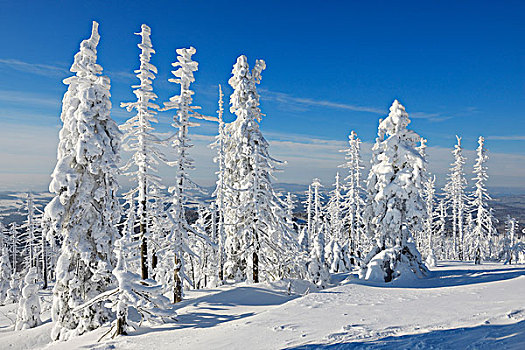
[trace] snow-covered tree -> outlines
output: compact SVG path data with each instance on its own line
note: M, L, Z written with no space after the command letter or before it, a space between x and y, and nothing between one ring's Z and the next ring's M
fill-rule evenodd
M322 288L326 288L330 280L330 275L326 264L324 246L325 248L325 239L324 241L325 234L328 229L328 226L326 222L320 224L321 225L319 230L315 232L315 236L313 238L312 247L309 258L307 263L308 279L319 287Z
M96 63L99 38L98 23L94 22L91 37L81 43L80 50L75 56L71 70L75 75L64 80L69 90L64 94L61 118L63 125L59 135L57 162L49 189L55 196L45 209L43 222L46 238L52 241L57 234L62 237L62 245L56 268L56 282L53 293L52 319L54 323L51 335L53 339L65 339L96 328L109 320L109 310L101 303L92 306L77 314L72 312L73 308L110 288L113 282L110 277L114 259L112 255L113 245L118 234L116 226L120 219L120 207L117 197L117 169L120 133L116 124L111 118L110 83L108 78L101 75L102 67Z
M344 207L345 223L348 230L348 240L351 253L360 257L366 250L368 246L364 232L364 224L362 216L362 212L364 207L364 201L363 197L364 191L361 178L361 172L363 168L360 153L361 140L356 136L358 135L352 130L349 137L349 148L340 151L346 153L346 162L339 167L348 168L348 174L345 178L346 184L345 183Z
M470 205L473 212L474 225L472 234L473 238L474 262L479 265L484 260L492 257L492 250L493 236L497 233L494 225L498 222L493 215L492 210L487 203L492 199L486 189L485 184L488 179L486 163L488 159L484 145L484 139L481 135L478 140L477 157L474 167L474 173L475 189L471 196L472 199Z
M151 55L155 53L150 37L151 29L147 25L142 24L140 33L135 33L141 37L141 43L137 45L141 49L140 58L140 67L135 72L140 81L139 85L132 86L133 91L137 98L136 102L121 103L121 107L126 108L128 112L135 110L136 114L119 127L124 134L122 141L124 150L133 152L132 156L122 169L125 175L129 176L136 185L130 192L131 196L136 198L140 240L140 265L141 277L146 280L149 276L148 255L148 239L151 223L148 219L148 203L155 199L151 192L163 187L160 182L160 178L156 174L156 166L160 163L166 163L167 159L158 147L164 142L154 135L153 123L158 123L155 114L159 108L153 101L158 97L153 91L152 83L158 68L150 63Z
M20 292L19 287L18 274L14 273L11 275L11 279L9 283L9 288L6 293L6 298L4 302L6 304L10 304L15 303L19 301Z
M226 277L231 278L238 276L249 281L257 282L267 279L275 279L279 273L283 255L278 242L284 239L287 229L284 220L283 206L273 190L271 180L277 161L270 156L268 150L269 146L259 129L259 123L263 116L259 107L259 96L255 86L260 83L261 73L266 67L264 61L258 59L254 67L250 72L246 57L242 55L236 60L229 83L234 90L230 98L230 112L236 116L236 120L226 126L225 158L224 181L229 188L224 201L225 227L226 234L225 249L226 254L225 271Z
M427 179L424 184L423 198L425 202L426 215L424 217L423 226L424 240L425 244L424 248L426 252L426 264L431 267L434 267L436 264L436 258L434 250L434 221L435 217L434 204L435 187L434 189L435 180L435 176Z
M344 240L343 234L343 199L339 173L336 173L335 181L333 185L334 189L329 193L329 198L328 202L326 206L326 211L328 216L329 226L329 240L333 240L339 242L337 243L342 244Z
M195 47L176 49L177 55L177 62L171 64L177 69L171 73L176 77L168 80L171 82L180 84L180 94L172 97L165 104L164 110L176 109L177 113L174 117L172 126L179 130L173 138L172 146L175 151L175 161L168 163L175 168L175 185L169 188L172 198L170 213L172 226L167 238L170 243L169 252L171 256L173 272L173 299L175 303L182 300L183 288L183 280L185 279L191 284L190 279L186 276L184 268L184 253L192 255L188 245L188 233L193 231L186 220L185 207L191 200L189 191L199 189L189 176L188 171L193 169L193 161L189 156L189 151L192 146L188 133L190 127L200 125L190 120L192 118L214 120L199 113L200 107L192 105L194 92L189 87L195 81L194 72L198 70L198 63L191 58L196 52Z
M414 243L412 237L413 232L420 230L420 219L424 214L424 202L420 195L422 186L422 176L421 172L424 166L424 160L416 148L416 143L421 139L414 131L407 129L410 120L403 106L395 100L386 119L380 121L375 145L373 146L372 165L367 182L368 196L364 214L368 234L375 240L375 245L364 261L361 276L366 279L377 280L388 282L401 276L409 278L414 275L420 277L425 276L428 270L423 263Z
M224 204L225 192L229 190L228 186L224 183L225 159L225 152L224 147L227 135L225 133L225 124L223 118L224 109L223 106L223 94L221 85L219 85L219 94L217 115L218 129L218 133L214 141L210 146L217 150L217 155L213 160L218 166L216 186L213 196L215 199L215 212L217 213L216 218L213 222L217 221L216 233L217 237L214 243L217 245L216 255L217 259L218 280L221 284L224 279L224 263L225 259L224 248L225 241L224 218Z
M443 199L440 199L438 205L435 209L434 217L438 219L437 220L435 226L435 242L434 247L440 247L437 250L438 254L437 255L437 259L443 259L443 260L448 258L446 245L447 241L446 232L446 214L445 203Z
M15 327L15 330L21 330L35 327L41 324L40 314L41 310L40 305L40 300L38 294L39 287L37 281L38 276L36 267L30 267L24 279L25 284L22 290L22 296L19 302Z
M500 248L500 259L506 264L512 264L513 260L515 257L514 251L516 240L517 233L519 232L518 221L514 218L507 214L507 218L505 224L505 234L503 238L500 243L501 247Z
M141 316L141 323L143 320L156 322L164 315L168 315L167 309L168 299L162 295L162 286L159 284L150 284L155 281L149 280L144 281L143 277L128 270L124 255L124 250L134 248L129 234L125 233L115 244L115 251L117 258L117 262L115 267L112 272L116 279L118 284L117 288L112 296L112 309L115 313L116 317L113 323L114 330L114 335L127 334L128 330L138 328L138 324L131 321L128 317L128 310L132 309ZM169 316L176 316L172 312Z
M300 239L301 246L309 252L310 250L310 237L314 236L312 233L313 225L313 215L314 211L313 206L313 194L312 187L310 184L306 193L306 199L303 203L305 208L307 218L306 219L305 235L302 235L302 237L307 239Z
M467 198L465 193L465 189L467 184L464 171L465 158L463 155L463 150L461 144L461 137L457 136L457 144L452 152L454 159L447 182L443 190L445 193L447 207L452 211L452 233L453 247L452 255L453 259L464 260L464 233L465 211Z
M11 265L9 259L9 254L7 248L3 248L1 252L0 261L0 304L3 304L6 298L7 294L7 290L9 289L9 285L11 278L12 272Z

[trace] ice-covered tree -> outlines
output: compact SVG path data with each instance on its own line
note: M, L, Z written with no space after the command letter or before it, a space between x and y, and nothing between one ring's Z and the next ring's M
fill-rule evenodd
M440 199L438 205L435 209L434 217L438 219L437 220L435 226L435 242L434 247L439 246L437 257L437 259L448 259L447 253L447 249L446 242L447 244L446 229L446 214L445 203L443 199Z
M506 264L512 264L515 253L514 251L516 240L517 233L519 232L518 221L514 218L507 214L507 218L505 224L505 233L503 238L500 244L501 245L500 250L500 259Z
M414 243L412 237L413 232L419 230L421 224L420 219L424 214L424 202L420 195L422 186L422 171L424 160L416 148L416 143L421 139L414 131L407 129L410 120L403 106L396 99L390 108L390 113L384 120L380 120L376 142L372 150L372 165L367 182L367 189L368 195L364 215L368 233L375 241L374 247L365 259L361 277L368 279L389 282L398 277L409 278L415 275L419 277L425 276L428 270L423 263Z
M35 327L41 324L40 313L41 312L39 295L38 294L39 287L37 281L38 276L36 267L30 267L24 279L25 284L22 290L22 296L19 302L15 327L15 330L21 330Z
M313 238L312 247L309 258L307 264L308 279L319 287L322 288L326 288L330 280L330 276L327 264L326 265L324 246L325 248L325 234L328 229L328 225L325 221L316 232Z
M12 271L11 265L9 259L9 254L7 248L3 248L1 251L0 262L0 304L3 304L5 299L7 295L7 291L9 288L9 284L11 279Z
M154 134L153 124L158 122L155 115L159 108L153 101L158 97L153 91L152 83L158 68L149 62L154 51L150 37L152 29L143 23L140 32L135 34L141 36L141 42L137 45L141 50L140 57L140 67L135 72L141 84L132 86L133 91L137 98L136 102L121 103L121 107L126 108L128 112L136 111L135 115L119 127L124 134L122 141L123 149L133 153L130 159L122 169L125 175L129 176L136 186L130 190L130 195L137 200L137 213L139 226L140 252L140 269L142 278L147 279L149 275L148 256L148 239L151 221L148 220L148 203L155 199L151 192L158 188L162 188L159 178L156 174L158 164L167 162L166 158L158 147L164 142Z
M461 144L461 137L457 136L457 144L452 152L454 159L447 182L443 190L445 193L447 208L451 210L452 214L452 238L453 244L452 257L456 259L464 260L464 233L465 213L467 198L465 193L465 189L467 184L464 171L465 158L463 155L463 150Z
M335 181L333 185L334 186L333 190L329 192L329 198L328 202L326 206L326 211L328 216L329 224L329 231L330 233L329 240L333 240L339 242L337 243L342 244L344 240L343 233L343 199L339 173L336 173Z
M474 173L475 189L471 196L471 201L470 205L473 212L474 227L471 233L473 240L474 260L476 264L480 264L484 260L492 257L492 251L493 237L496 233L495 225L497 221L493 215L492 210L487 203L491 198L485 186L485 184L488 178L486 162L488 158L484 144L484 139L481 135L478 140L477 157L474 167Z
M6 304L10 304L15 303L19 301L20 292L19 287L18 274L14 273L11 275L11 279L9 282L9 288L6 293L6 298L4 302Z
M295 198L297 197L290 192L288 192L286 196L285 202L286 214L286 218L285 216L286 223L290 231L295 231L295 224L293 220L294 216L295 204Z
M54 323L51 335L53 339L65 339L96 328L109 320L109 310L101 303L93 305L77 315L71 311L86 300L107 290L112 284L111 272L114 261L112 255L113 245L118 234L116 226L120 219L120 207L117 197L117 169L120 135L117 125L111 118L110 80L102 74L102 67L97 64L97 47L99 40L98 23L94 22L91 37L81 43L80 50L75 56L71 70L75 75L63 81L69 87L64 96L61 117L63 126L59 134L57 161L49 188L56 195L46 207L43 221L45 235L49 241L56 235L62 236L62 244L56 268L56 282L53 291L52 319Z
M306 193L306 198L304 202L302 202L304 205L306 213L306 222L305 233L302 237L306 239L300 239L301 246L309 252L310 250L310 237L312 236L313 222L313 194L312 187L310 184Z
M246 58L243 54L236 60L229 83L234 90L230 98L230 112L236 116L236 120L226 126L227 139L225 143L224 180L229 188L224 202L225 226L226 233L225 250L226 254L225 273L228 278L238 277L255 282L275 278L282 263L279 257L283 256L279 245L273 243L282 239L286 229L283 217L283 207L273 190L271 180L272 174L276 169L277 161L269 155L269 144L260 132L259 125L263 115L259 107L259 96L255 86L260 83L261 73L266 66L263 60L258 60L251 71Z
M225 153L224 146L226 141L225 124L223 118L224 109L223 104L223 98L224 96L221 85L219 85L219 94L217 115L218 129L218 133L214 141L210 146L216 150L217 154L213 160L218 166L216 186L213 196L215 199L215 204L216 220L217 224L216 229L216 238L215 243L217 246L216 251L218 276L218 280L221 284L224 279L224 264L225 258L224 247L225 241L224 218L224 202L225 194L229 189L224 182L225 162Z
M363 168L360 153L361 141L353 130L348 137L349 147L340 151L346 153L346 162L339 167L348 169L348 174L345 178L346 184L345 183L344 207L345 223L348 228L348 240L351 253L360 257L366 250L368 245L366 241L366 237L364 233L364 225L362 216L362 212L364 207L364 201L363 197L364 191L361 178L361 172Z
M185 273L184 266L184 253L192 254L187 243L188 233L193 231L186 220L185 207L192 200L189 191L199 188L190 178L188 171L193 169L193 161L189 156L189 151L192 146L191 140L188 134L190 127L199 126L190 118L205 119L211 119L197 112L201 107L192 105L194 93L189 86L195 81L194 74L198 69L198 63L191 58L196 52L195 47L176 49L177 55L177 62L171 64L177 69L172 72L175 77L168 80L180 85L180 94L172 97L165 104L164 110L177 109L172 125L178 131L172 139L172 146L175 152L175 161L168 163L175 168L175 185L169 188L172 198L170 213L172 226L167 238L170 243L169 252L171 256L173 272L173 299L175 303L182 300L183 288L183 280L186 279L191 284Z
M423 197L425 204L426 213L424 217L423 226L424 240L425 244L424 246L426 258L426 264L431 267L434 267L436 264L436 258L434 250L434 221L435 217L434 204L435 190L434 186L435 182L435 176L431 178L430 177L425 180L423 192Z

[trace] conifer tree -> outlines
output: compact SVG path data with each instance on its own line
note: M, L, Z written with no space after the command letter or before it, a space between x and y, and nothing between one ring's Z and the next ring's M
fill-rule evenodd
M184 258L184 252L192 255L188 245L188 232L195 233L187 222L185 214L185 207L191 200L189 191L199 189L189 176L188 171L193 169L193 161L189 156L189 151L192 146L188 128L200 125L194 122L190 118L214 120L199 113L200 107L192 105L194 92L189 87L195 81L194 74L198 69L198 63L191 58L196 52L195 47L176 49L177 55L177 62L171 64L177 69L172 72L175 78L170 78L169 82L180 84L180 94L172 97L165 104L164 110L177 109L172 125L178 131L172 140L172 146L175 152L175 161L168 163L175 168L175 185L169 188L172 199L170 212L171 228L167 238L170 243L169 252L171 256L173 272L173 303L181 302L183 294L183 280L187 280L191 284L191 280L185 275Z
M474 225L472 235L474 239L474 260L476 264L481 264L482 260L492 258L492 252L493 236L497 233L494 225L498 222L493 215L492 210L487 203L491 198L485 186L488 177L486 163L488 159L484 145L484 139L481 135L478 140L477 157L474 167L474 175L475 187L470 205L473 211L474 217Z
M436 264L436 257L434 251L434 220L435 216L434 207L434 199L435 191L434 187L435 181L435 176L431 178L430 177L425 181L424 186L423 196L425 203L426 214L424 218L423 226L423 230L425 239L425 244L424 248L426 252L426 264L431 267L434 267Z
M361 272L362 278L388 282L405 274L412 274L422 278L427 272L411 236L420 229L420 219L424 214L424 202L420 195L422 186L422 172L424 165L424 160L416 148L416 143L421 139L414 131L407 129L410 120L403 106L395 100L386 119L380 120L376 142L373 148L372 165L368 178L367 185L368 196L364 214L368 233L375 241L375 245L364 261L365 265Z
M141 37L141 43L137 45L141 49L140 58L140 67L135 72L140 81L139 85L132 86L133 91L137 98L136 102L121 103L121 107L126 108L128 112L135 110L136 114L119 127L124 133L122 141L124 150L134 152L131 158L122 169L126 175L136 182L136 186L130 190L129 195L136 198L140 240L140 265L141 277L146 280L149 276L148 255L148 238L150 231L150 224L147 204L156 199L152 193L157 188L162 188L159 177L155 174L157 164L167 162L166 158L158 147L164 143L158 137L153 134L154 129L152 125L158 122L154 115L159 108L153 101L158 97L153 91L152 83L158 68L150 63L151 55L155 53L150 37L152 29L143 23L140 33L134 33Z
M9 288L6 293L6 298L4 302L4 304L17 303L19 300L20 291L18 287L19 286L18 275L19 274L14 273L11 275L11 279L9 283Z
M224 266L225 256L224 247L225 241L224 218L224 204L225 192L229 190L224 182L225 170L225 153L224 146L226 141L225 126L223 118L224 109L223 106L223 94L221 85L219 85L219 95L217 115L218 129L218 134L215 138L215 140L211 145L212 148L216 149L218 155L214 158L214 162L218 164L216 187L213 195L215 198L215 210L217 214L217 225L216 230L217 238L215 243L217 244L217 259L218 279L221 284L224 279Z
M40 314L41 310L40 305L40 300L38 294L39 287L37 281L38 276L36 267L30 267L24 279L25 284L22 290L22 296L19 302L15 330L21 330L35 327L41 324Z
M55 196L45 209L44 218L44 232L47 239L52 241L57 234L63 240L56 268L56 283L53 290L52 320L54 324L51 336L54 340L68 338L96 328L109 320L109 310L101 303L93 305L77 315L72 311L75 307L110 288L113 282L110 276L114 260L112 256L113 245L118 234L116 226L120 219L120 207L117 197L117 169L120 133L116 124L111 118L110 83L108 78L101 75L102 67L96 63L99 38L98 23L94 22L91 37L81 43L80 50L75 56L71 70L75 75L63 81L69 87L63 99L61 119L63 123L59 136L57 161L49 188Z
M363 197L364 191L361 178L361 172L363 168L360 153L360 147L361 141L355 132L351 131L349 137L349 148L340 151L346 153L346 162L339 167L348 168L348 174L345 179L346 183L345 186L344 206L345 222L348 228L348 240L351 253L360 257L367 249L366 237L364 233L364 224L362 216L362 212L364 207L364 202Z
M464 260L464 239L465 205L467 198L465 193L465 189L467 184L464 171L465 158L462 153L461 137L457 136L457 144L452 152L454 156L454 162L451 167L449 177L444 189L447 207L451 209L452 213L452 236L453 246L452 255L453 259Z
M279 259L283 254L278 244L273 244L284 239L289 242L283 217L283 208L272 187L271 178L278 162L270 156L268 151L269 145L258 128L263 116L259 107L259 96L255 86L260 83L261 73L266 66L263 60L257 60L254 68L250 71L246 57L242 55L236 60L229 83L234 90L230 98L230 112L236 116L236 120L226 126L227 140L225 144L225 163L224 179L230 188L225 199L226 260L225 269L227 277L232 278L236 276L257 283L263 279L276 279L283 262Z
M6 248L3 248L1 252L0 261L0 304L3 304L7 296L7 291L8 291L12 273L11 265L9 259L9 254Z

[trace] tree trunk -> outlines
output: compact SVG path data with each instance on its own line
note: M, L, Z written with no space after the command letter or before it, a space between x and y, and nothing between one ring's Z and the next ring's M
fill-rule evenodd
M148 279L148 264L147 260L148 254L147 248L146 227L146 200L141 201L142 209L142 216L140 224L141 249L141 277L143 280Z
M175 266L173 279L174 277L173 303L177 303L181 301L182 301L182 282L179 276L180 266L181 263L178 258L176 254L175 253L174 262Z
M125 318L121 316L117 318L116 329L116 331L115 335L125 335L127 334L124 329L125 322Z
M257 251L254 251L253 254L253 281L254 283L258 283L259 281L259 262L258 255Z

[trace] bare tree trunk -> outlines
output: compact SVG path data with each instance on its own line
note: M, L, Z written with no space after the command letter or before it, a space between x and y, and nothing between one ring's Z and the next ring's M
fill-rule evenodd
M182 301L182 282L179 276L180 266L181 263L178 258L176 254L175 253L174 260L175 267L174 272L174 277L173 275L174 280L173 301L173 303L177 303L181 301Z
M259 264L258 253L259 252L255 251L253 253L253 281L254 283L258 283L259 281Z
M147 262L148 254L147 239L146 235L147 227L147 202L145 198L141 201L142 211L140 221L140 228L141 250L140 254L141 262L141 277L143 280L148 279L148 260ZM146 189L144 184L144 188L143 190L146 194Z

